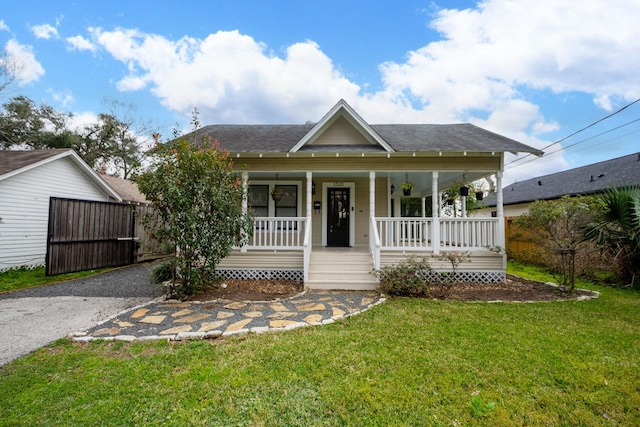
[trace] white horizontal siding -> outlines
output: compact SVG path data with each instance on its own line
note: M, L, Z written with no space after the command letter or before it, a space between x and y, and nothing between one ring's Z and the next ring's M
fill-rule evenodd
M504 255L488 251L482 252L468 252L468 258L463 251L458 251L464 255L461 259L462 261L458 267L459 271L495 271L504 269L503 264ZM431 252L419 251L407 252L387 251L381 252L381 265L382 267L396 264L406 259L413 254L416 258L426 257L432 269L437 270L451 270L451 264L448 260L435 256ZM441 255L445 253L444 250Z
M221 268L257 269L261 268L274 269L303 268L303 251L281 251L277 252L271 251L253 251L245 252L233 251L229 256L221 261L216 267Z
M49 197L56 197L91 200L108 201L109 197L96 186L68 158L62 158L0 181L0 271L14 267L43 265L45 260L49 202Z

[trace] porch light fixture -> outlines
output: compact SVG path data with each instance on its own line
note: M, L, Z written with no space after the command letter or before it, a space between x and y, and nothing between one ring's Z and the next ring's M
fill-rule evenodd
M392 195L395 191L395 188L394 183L393 185L392 183L390 189Z
M312 195L315 195L316 193L316 186L315 181L312 181Z

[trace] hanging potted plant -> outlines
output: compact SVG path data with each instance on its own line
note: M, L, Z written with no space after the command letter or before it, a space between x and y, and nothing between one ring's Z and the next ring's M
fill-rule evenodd
M458 188L453 187L443 192L442 198L447 206L451 206L454 205L456 199L459 192Z
M476 200L481 201L483 200L484 193L481 188L476 188L475 193Z
M467 197L469 194L469 187L466 185L468 184L462 184L459 189L460 195L460 196Z
M410 196L412 191L414 188L414 184L408 180L408 173L404 182L402 182L401 187L404 196Z
M401 184L401 188L404 196L410 196L412 191L414 187L414 184L410 182L406 181Z
M283 195L283 191L280 187L276 186L274 186L270 193L273 200L277 202L280 201Z

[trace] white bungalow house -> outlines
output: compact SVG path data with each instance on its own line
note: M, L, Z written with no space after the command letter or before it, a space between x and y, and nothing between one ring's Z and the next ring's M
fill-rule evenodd
M104 201L122 201L121 197L71 149L54 149L52 150L0 151L0 271L20 267L31 267L44 265L45 261L50 197L54 197Z
M412 255L431 257L434 270L445 269L451 266L437 257L451 251L470 254L459 267L461 279L488 282L505 281L506 255L490 249L504 246L503 219L499 196L497 218L447 217L441 202L441 193L454 185L494 175L500 189L505 152L522 152L540 154L538 150L470 124L435 125L421 124L370 125L341 99L319 122L300 125L210 125L190 134L190 138L209 137L230 153L247 189L246 207L255 213L255 231L248 245L237 249L217 267L221 275L233 278L288 278L304 281L305 287L313 289L375 289L378 283L372 271ZM405 180L415 184L410 196L404 196L400 186ZM276 189L280 196L272 196Z

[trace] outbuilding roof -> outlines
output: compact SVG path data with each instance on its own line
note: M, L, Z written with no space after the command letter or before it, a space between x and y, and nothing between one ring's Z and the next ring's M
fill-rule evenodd
M0 176L4 175L50 158L59 155L59 154L71 151L70 149L52 149L48 150L32 150L20 151L4 150L0 151Z
M45 164L65 158L69 160L73 164L92 182L106 194L113 199L120 201L122 200L121 196L94 171L76 152L71 149L48 149L46 150L0 150L0 181L7 179Z
M588 195L600 193L615 186L634 184L640 184L640 153L629 155L576 168L561 172L529 179L509 185L503 189L503 205L511 205L532 202L536 200L546 200L557 199L565 195ZM490 207L496 206L496 195L491 195L485 199L485 204Z
M124 202L143 203L149 203L145 195L140 192L136 183L130 180L104 174L100 174L101 178L109 184L121 197Z

